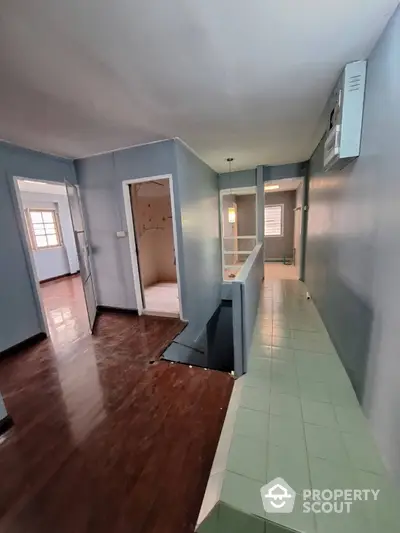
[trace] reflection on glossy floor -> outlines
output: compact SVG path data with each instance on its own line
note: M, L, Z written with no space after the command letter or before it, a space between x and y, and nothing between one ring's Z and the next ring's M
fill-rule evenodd
M178 287L177 283L170 283L164 282L162 283L157 283L144 289L145 301L145 306L147 313L163 313L173 315L179 317L179 306Z
M81 338L89 333L89 326L82 284L80 274L53 281L43 283L40 287L41 297L47 320L51 337L54 343L58 345L63 345Z
M274 280L272 279L283 280L298 280L299 278L296 266L292 265L287 265L280 263L274 262L276 263L264 263L264 273L265 279Z
M143 533L152 532L185 533L193 530L232 386L232 379L226 374L155 361L163 349L183 327L179 320L168 318L140 317L107 313L99 317L96 336L89 336L78 278L42 286L53 338L0 361L0 387L8 410L16 425L0 443L0 533Z

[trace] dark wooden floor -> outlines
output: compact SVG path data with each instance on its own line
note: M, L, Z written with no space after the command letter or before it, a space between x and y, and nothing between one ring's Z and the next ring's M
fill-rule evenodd
M129 316L110 314L100 316L96 336L89 336L79 277L45 284L42 289L52 337L35 347L0 361L0 387L8 410L15 422L15 427L0 443L0 532L15 533L156 533L184 533L193 531L233 383L230 375L158 361L148 364L158 358L163 348L183 327L177 319Z

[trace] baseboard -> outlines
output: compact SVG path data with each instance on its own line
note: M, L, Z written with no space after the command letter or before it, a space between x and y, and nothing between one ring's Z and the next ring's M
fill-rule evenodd
M159 311L143 310L143 315L145 316L149 316L165 318L175 318L179 319L180 318L179 313L167 312Z
M31 337L1 352L0 353L1 358L5 356L13 355L34 345L38 343L47 338L47 334L43 332L39 332L41 333L36 334Z
M7 415L6 417L1 420L0 421L0 436L2 435L10 429L14 424L13 420L12 420L11 416Z
M284 261L287 260L293 261L293 259L291 258L272 258L270 259L266 259L265 258L264 263L280 263L284 264Z
M97 307L97 312L101 314L101 313L105 313L109 312L123 314L138 315L138 313L137 309L127 309L109 306L99 305Z
M54 281L59 280L73 276L75 276L80 273L78 271L73 273L68 273L53 277L49 278L48 278L45 280L39 281L40 285L45 284L45 283Z

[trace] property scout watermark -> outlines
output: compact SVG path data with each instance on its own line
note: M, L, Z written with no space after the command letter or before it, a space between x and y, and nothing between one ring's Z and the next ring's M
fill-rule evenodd
M327 514L334 513L350 513L353 503L357 501L377 501L380 489L304 489L301 494L302 510L305 513ZM263 486L260 491L264 508L267 513L290 513L293 511L297 494L282 478L277 478Z

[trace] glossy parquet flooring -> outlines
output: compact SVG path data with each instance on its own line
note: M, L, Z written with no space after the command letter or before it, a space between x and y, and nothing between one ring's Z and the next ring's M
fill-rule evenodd
M16 425L0 442L0 533L151 533L184 533L193 531L233 384L232 378L226 374L157 361L162 350L183 327L177 319L108 314L100 316L95 336L89 336L79 278L43 285L43 293L50 324L51 338L18 354L0 360L0 387L8 410Z

